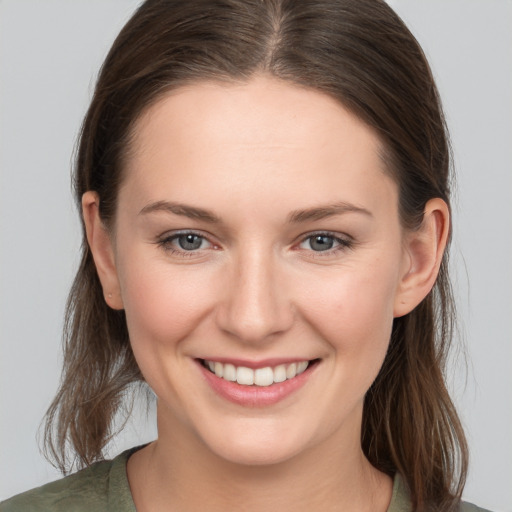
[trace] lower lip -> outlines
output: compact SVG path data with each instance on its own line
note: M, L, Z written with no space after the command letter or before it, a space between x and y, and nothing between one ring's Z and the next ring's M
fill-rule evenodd
M199 360L197 362L204 377L211 388L220 396L236 404L248 407L263 407L275 404L283 400L304 386L310 377L317 363L310 364L306 370L302 373L293 378L280 383L275 383L269 386L241 385L236 382L231 382L217 376L206 368Z

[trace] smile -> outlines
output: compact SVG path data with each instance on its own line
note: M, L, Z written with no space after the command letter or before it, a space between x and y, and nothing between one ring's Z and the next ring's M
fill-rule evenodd
M203 365L218 377L231 382L236 382L241 385L266 387L276 383L280 383L294 378L304 372L312 361L303 361L286 364L281 364L274 367L269 366L257 369L253 369L242 366L236 366L232 364L203 360Z
M291 395L296 393L312 379L316 369L321 363L321 359L303 360L298 359L286 361L281 360L253 362L231 360L222 362L209 359L196 359L197 365L210 389L222 398L244 407L265 407L274 405L284 400Z

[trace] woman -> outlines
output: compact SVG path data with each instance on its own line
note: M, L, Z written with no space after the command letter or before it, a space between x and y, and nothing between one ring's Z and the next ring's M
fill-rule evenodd
M147 1L122 30L105 62L82 130L75 174L76 195L83 211L85 250L69 301L64 381L48 414L47 443L64 471L68 442L85 471L3 503L2 510L82 510L109 506L116 510L188 510L224 508L318 510L458 510L468 460L463 431L444 384L442 372L450 337L451 298L446 266L446 249L450 235L449 149L439 98L427 64L417 42L385 3L377 1L290 2L286 1ZM146 382L158 397L158 440L146 446L126 452L111 462L99 462L123 394L137 382Z

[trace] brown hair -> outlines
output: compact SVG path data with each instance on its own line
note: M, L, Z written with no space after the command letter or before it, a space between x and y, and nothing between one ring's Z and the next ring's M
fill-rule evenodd
M450 172L450 152L448 136L436 86L422 50L402 21L383 0L148 0L142 4L117 37L100 72L92 102L84 120L77 153L74 181L77 204L85 191L95 190L100 196L100 215L107 226L113 225L117 194L123 175L123 160L127 158L131 131L142 112L166 92L183 84L205 80L247 81L256 73L265 73L283 80L321 91L337 99L377 132L385 146L387 169L399 187L401 221L407 229L416 229L421 223L426 202L437 196L449 204ZM379 375L366 395L363 418L362 447L371 464L388 474L401 473L410 488L415 510L452 510L460 499L467 469L467 448L463 430L446 388L443 373L452 334L453 305L445 255L434 289L415 310L394 322L389 350ZM46 435L47 450L64 472L69 465L67 449L70 444L79 465L87 465L102 457L102 451L112 435L113 420L130 386L143 380L131 350L124 313L107 307L84 233L81 263L69 297L66 316L64 368L61 387L47 414Z

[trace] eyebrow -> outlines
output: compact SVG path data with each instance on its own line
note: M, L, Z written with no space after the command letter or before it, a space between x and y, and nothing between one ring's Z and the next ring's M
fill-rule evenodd
M288 215L288 223L294 224L309 221L313 221L347 213L357 213L372 217L372 213L367 209L345 202L340 202L334 204L293 211ZM205 209L184 204L166 201L162 200L148 204L138 214L143 215L161 211L187 217L193 219L205 221L209 223L221 224L221 219L211 211Z
M210 223L221 223L220 218L212 212L208 210L179 203L164 201L156 201L158 202L151 203L144 207L139 213L139 215L143 215L161 211L183 216L193 219L201 220Z
M330 217L346 213L358 213L366 216L373 217L373 214L368 210L350 203L344 202L340 202L330 205L323 205L318 207L314 207L302 210L292 211L288 218L288 223L300 223L302 222L319 220Z

